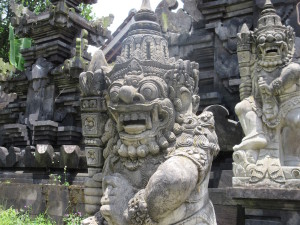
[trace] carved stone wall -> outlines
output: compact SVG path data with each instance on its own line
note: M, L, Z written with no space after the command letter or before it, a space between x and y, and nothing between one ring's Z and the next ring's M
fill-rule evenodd
M8 171L15 168L23 170L34 168L38 171L43 168L60 169L66 168L81 171L87 169L82 137L81 109L79 83L79 74L87 68L91 57L87 52L88 39L91 43L98 44L110 33L102 28L100 24L88 22L79 15L78 6L82 1L75 1L54 1L46 11L37 15L27 9L19 10L20 6L11 1L11 9L14 16L12 20L16 33L20 37L29 37L33 39L34 44L31 48L22 50L22 54L25 60L25 72L18 71L14 75L1 80L0 109L0 127L1 137L0 141L1 167ZM84 1L89 4L96 1Z

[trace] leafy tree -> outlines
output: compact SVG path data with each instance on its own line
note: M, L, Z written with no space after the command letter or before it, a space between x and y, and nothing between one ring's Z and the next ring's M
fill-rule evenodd
M81 9L81 16L83 16L86 20L91 21L96 19L96 17L95 13L92 12L92 6L87 4L81 3L78 7L80 11Z
M13 15L13 14L10 8L10 0L0 0L0 58L4 59L2 60L8 63L9 59L9 48L10 50L9 41L9 27L10 21ZM37 14L38 14L44 11L48 8L50 4L50 0L16 0L14 1L18 4L22 4L26 7L31 11ZM92 20L96 18L94 13L93 15L92 10L92 6L90 5L82 4L78 7L82 11L81 15L88 20Z
M12 15L12 14L9 8L9 0L1 0L0 3L0 13L1 17L0 24L0 58L4 58L2 59L7 62L9 57L9 33L9 22Z

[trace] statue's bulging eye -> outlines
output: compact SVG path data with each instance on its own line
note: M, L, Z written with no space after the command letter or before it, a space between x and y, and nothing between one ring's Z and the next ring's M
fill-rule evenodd
M119 92L120 88L119 86L115 86L111 88L110 93L110 98L112 102L117 103L119 100Z
M279 33L275 35L276 42L277 41L283 41L283 39L284 39L282 34Z
M146 98L144 99L151 100L152 100L158 97L158 90L155 84L151 83L145 83L147 84L143 84L140 89L140 93Z
M259 37L258 40L259 44L264 44L266 40L266 37L263 35Z

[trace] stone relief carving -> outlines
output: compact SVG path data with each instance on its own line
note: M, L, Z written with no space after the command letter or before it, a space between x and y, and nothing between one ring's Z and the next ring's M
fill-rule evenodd
M99 172L95 172L93 176L101 177L102 189L100 213L93 218L86 219L83 224L176 224L204 224L211 225L216 224L216 220L213 206L209 199L208 192L209 173L212 161L219 151L218 141L215 131L213 113L205 111L197 117L196 113L199 104L198 87L199 72L197 63L169 58L167 41L162 35L156 16L149 6L149 1L144 0L141 9L135 16L136 22L131 26L128 36L124 41L121 56L119 56L113 69L107 73L103 71L107 89L103 91L108 115L102 134L98 136L101 140L101 144L104 161L103 169L99 166ZM90 72L82 73L80 77L84 80L86 76L95 76L96 72ZM89 90L83 94L82 102L85 106L85 98L94 93ZM96 154L88 149L88 157L92 161ZM83 121L87 118L83 113Z
M81 98L81 113L82 125L88 169L89 178L85 184L85 209L88 214L93 214L99 211L101 194L102 194L102 178L99 178L99 172L101 172L103 165L103 151L104 145L102 139L105 139L104 136L105 131L111 129L111 127L107 127L106 123L108 119L106 106L103 93L106 88L105 78L104 74L111 70L106 61L102 51L98 50L94 55L91 61L87 72L80 73L79 82L82 97Z
M258 22L258 26L253 32L249 30L246 24L242 27L241 31L238 35L238 56L242 83L240 86L240 97L242 101L238 103L235 109L243 129L245 136L239 145L234 146L233 163L234 176L233 181L233 186L257 185L255 186L266 185L281 187L290 185L299 187L299 177L295 176L294 169L299 171L300 165L300 151L297 140L300 136L299 118L300 112L299 102L300 98L299 86L300 70L300 65L291 61L294 53L294 42L295 36L292 27L282 25L281 19L276 13L271 1L267 0L262 11Z

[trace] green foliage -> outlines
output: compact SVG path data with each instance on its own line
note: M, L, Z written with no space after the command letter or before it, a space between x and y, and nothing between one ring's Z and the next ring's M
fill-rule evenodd
M162 28L163 32L167 32L168 28L168 17L166 13L162 13Z
M16 0L14 1L18 4L24 5L23 6L28 8L28 9L36 14L40 14L40 13L45 11L50 5L51 4L50 0Z
M86 20L91 21L96 19L96 17L95 13L92 12L93 7L91 5L87 4L81 3L78 7L81 12L81 16L86 19Z
M20 51L23 49L32 47L31 46L31 39L27 38L16 39L14 33L14 29L10 24L9 30L9 34L10 50L10 54L9 58L11 65L16 66L14 67L23 72L24 68L24 59L21 54Z
M2 58L0 58L0 81L4 80L14 72L15 72L15 67L9 63L4 62Z
M6 62L7 62L9 58L9 53L8 55L9 49L8 39L9 37L9 22L12 15L12 14L9 8L9 0L1 0L0 3L0 18L1 16L0 23L0 58L1 58Z
M9 41L9 27L10 21L13 16L13 12L10 8L10 0L0 0L0 58L4 59L2 60L8 63L9 59L9 48L10 50ZM15 0L16 4L21 4L36 14L38 14L45 11L50 5L50 0ZM95 14L93 13L92 12L92 6L90 5L80 4L80 8L82 11L82 16L88 20L92 20L96 18ZM25 7L20 7L18 11L20 14L24 8Z
M51 181L51 185L62 185L67 187L70 186L69 182L67 180L67 166L65 166L64 169L64 181L62 180L62 176L57 174L50 174L49 177L50 177L52 182Z
M82 220L84 219L84 218L81 213L82 212L76 212L78 213L66 214L64 215L63 219L64 225L80 225Z
M63 185L68 187L69 186L70 186L69 182L67 180L67 166L65 166L64 169L64 181Z
M105 29L109 27L113 22L114 18L113 14L109 14L109 16L104 17L104 16L100 19L102 23L102 27Z
M24 209L17 210L12 208L6 209L2 206L0 204L0 225L56 225L56 222L51 219L46 213L42 213L35 217L31 216L31 211L32 211L31 207L29 207L25 206ZM63 224L66 225L80 225L82 220L86 217L82 216L81 212L77 212L69 214L65 214L63 218Z
M19 211L12 208L6 209L5 210L3 206L0 206L0 225L53 225L57 224L50 218L45 214L41 214L34 218L30 217L31 208L29 208L25 206L24 209L19 210Z

